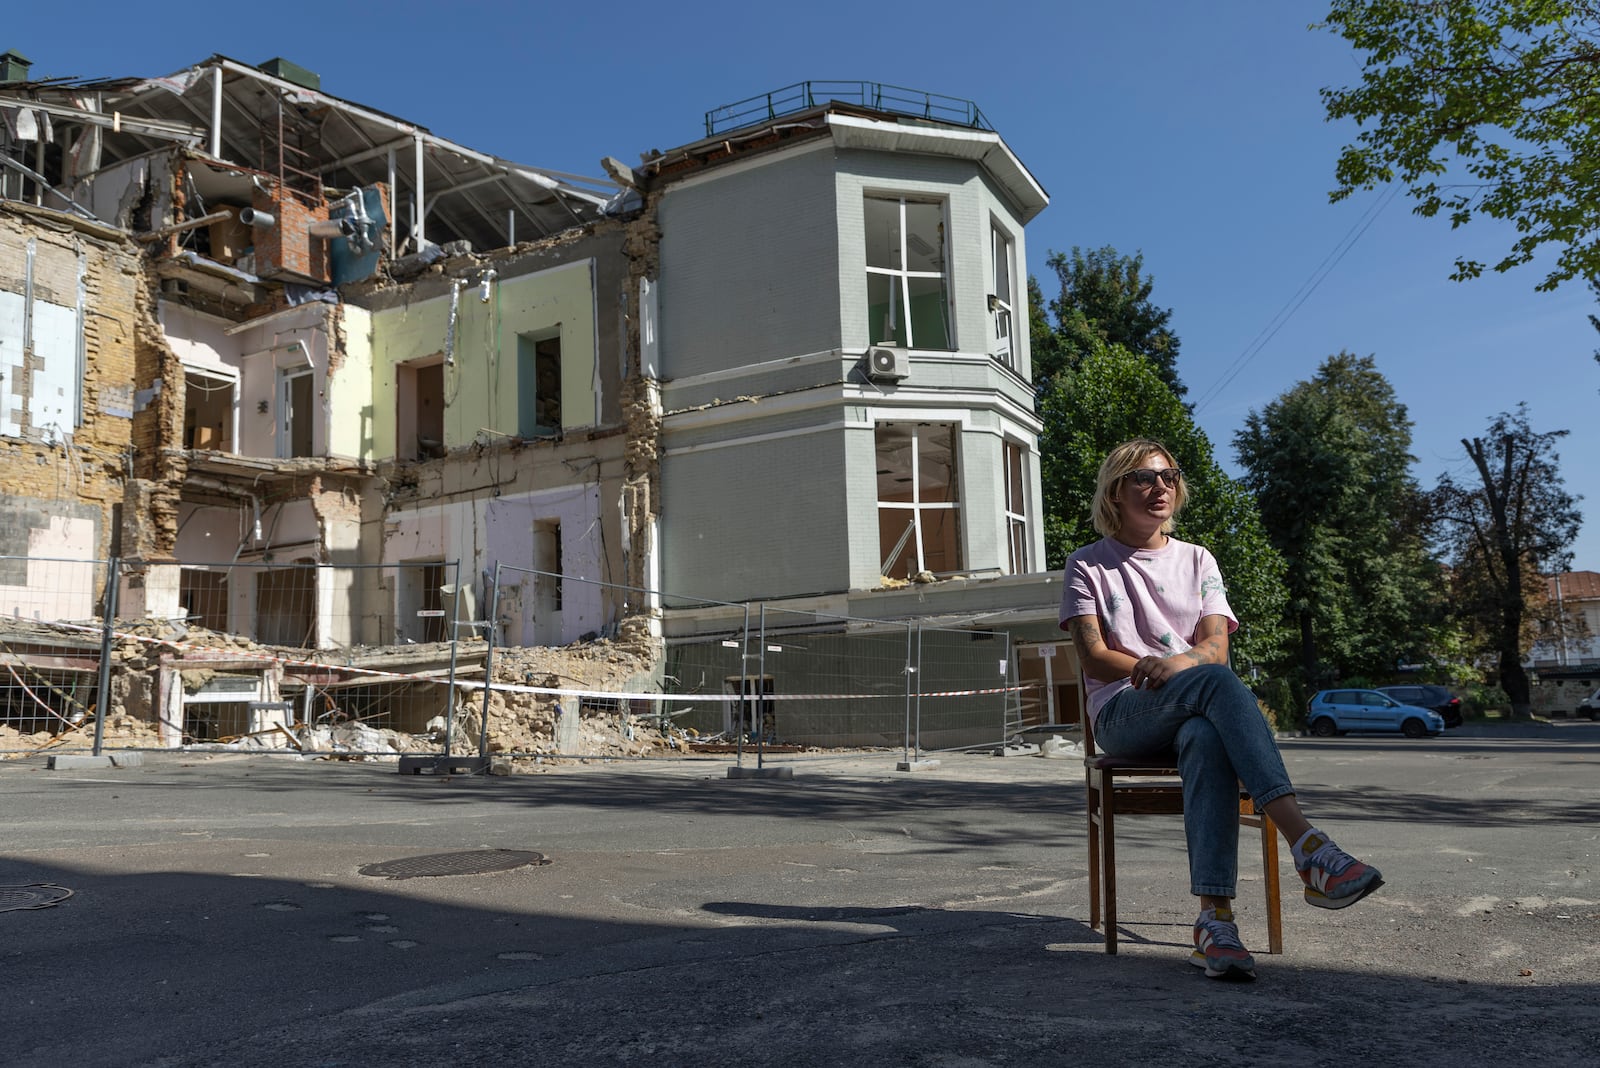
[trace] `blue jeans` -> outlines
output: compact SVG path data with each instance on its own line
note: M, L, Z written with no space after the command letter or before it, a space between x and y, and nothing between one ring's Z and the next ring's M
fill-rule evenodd
M1241 781L1258 806L1294 792L1272 734L1254 696L1230 669L1221 665L1202 665L1180 672L1158 690L1124 689L1100 710L1094 722L1095 744L1108 755L1130 758L1148 757L1176 751L1184 798L1184 816L1192 894L1234 898L1238 852L1238 792Z

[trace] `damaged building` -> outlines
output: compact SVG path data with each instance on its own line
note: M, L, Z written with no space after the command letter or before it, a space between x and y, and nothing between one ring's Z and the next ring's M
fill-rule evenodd
M144 710L162 745L309 721L342 688L385 707L395 729L416 732L466 696L370 695L416 674L484 671L484 641L515 650L609 643L608 670L572 669L596 689L666 688L674 646L727 637L759 599L827 631L926 618L1004 628L1020 645L1053 639L1053 590L1043 574L1037 434L1027 354L1023 228L1048 202L1043 190L976 110L937 98L821 88L707 115L706 139L629 164L607 159L605 181L510 162L323 91L318 76L282 58L254 66L219 55L161 78L32 79L26 57L0 55L0 617L89 628L115 585L117 619L166 621ZM705 687L809 692L804 672L778 682L733 660ZM796 706L785 731L823 742L876 736L820 726ZM6 646L11 676L54 655L32 634ZM222 656L190 633L229 636L241 655ZM1054 690L1033 718L1057 718ZM82 670L81 648L58 654Z

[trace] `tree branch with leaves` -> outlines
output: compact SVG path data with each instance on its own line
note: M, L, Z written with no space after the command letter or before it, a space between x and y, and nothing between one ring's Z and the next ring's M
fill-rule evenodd
M1110 246L1086 251L1075 246L1069 254L1051 253L1046 262L1056 276L1059 291L1048 303L1055 320L1053 326L1034 300L1043 300L1036 280L1030 278L1030 320L1034 384L1042 388L1057 373L1075 368L1082 359L1102 345L1116 345L1148 360L1165 386L1180 398L1187 392L1176 371L1180 340L1170 327L1171 310L1155 305L1151 299L1155 279L1145 272L1142 252L1126 257Z
M1322 28L1337 32L1365 56L1360 84L1321 91L1328 119L1354 119L1362 130L1338 158L1333 201L1394 181L1402 182L1422 217L1445 216L1458 228L1481 216L1512 222L1518 235L1492 269L1502 272L1531 261L1547 245L1557 258L1537 288L1550 291L1566 280L1600 278L1600 63L1600 4L1585 0L1333 0ZM1452 277L1459 280L1480 276L1486 265L1472 258L1457 257Z

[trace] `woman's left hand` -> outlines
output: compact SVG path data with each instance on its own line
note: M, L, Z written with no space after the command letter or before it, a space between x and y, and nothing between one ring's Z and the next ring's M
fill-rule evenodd
M1136 661L1130 674L1130 680L1134 687L1142 689L1158 689L1178 673L1195 665L1190 657L1180 655L1171 657L1145 656Z

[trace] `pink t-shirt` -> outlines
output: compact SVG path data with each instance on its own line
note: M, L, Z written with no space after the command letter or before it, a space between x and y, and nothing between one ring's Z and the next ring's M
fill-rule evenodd
M1136 549L1111 538L1104 538L1074 552L1065 567L1060 622L1064 630L1072 617L1097 615L1107 647L1134 656L1168 656L1190 650L1199 621L1210 614L1226 617L1230 634L1239 627L1229 605L1218 565L1208 549L1172 538L1160 549ZM1090 723L1110 699L1131 685L1127 677L1115 682L1103 682L1084 676Z

